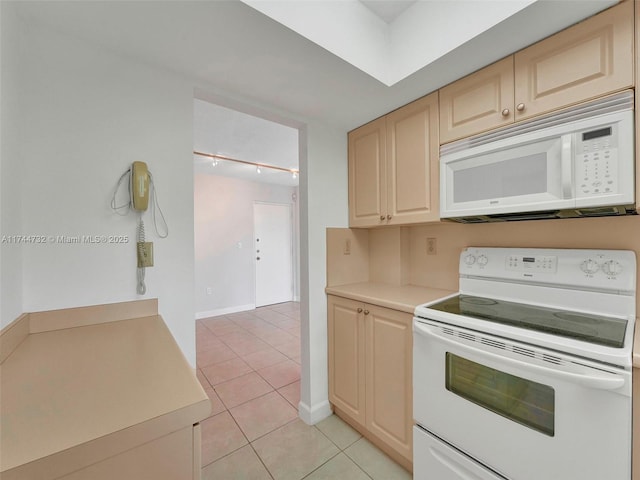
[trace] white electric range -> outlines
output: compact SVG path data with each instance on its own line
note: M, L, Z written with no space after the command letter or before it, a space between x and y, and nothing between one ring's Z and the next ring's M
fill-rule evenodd
M636 298L636 261L634 251L468 248L460 254L460 293L415 308L414 329L414 478L421 480L492 480L496 479L525 480L555 479L570 480L630 480L631 471L631 370Z

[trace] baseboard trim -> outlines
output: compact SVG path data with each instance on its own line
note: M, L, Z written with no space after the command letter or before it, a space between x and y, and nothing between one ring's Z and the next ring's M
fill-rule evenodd
M312 407L310 407L301 401L299 402L298 407L299 416L307 425L313 425L330 416L333 412L330 404L328 400L326 400Z
M228 314L246 311L256 309L255 304L247 304L245 305L240 305L231 307L227 307L223 308L200 312L196 312L195 319L200 319Z

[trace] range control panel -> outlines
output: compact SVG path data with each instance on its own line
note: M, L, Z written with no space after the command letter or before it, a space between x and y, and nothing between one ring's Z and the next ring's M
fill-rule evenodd
M470 247L461 252L459 274L463 276L510 280L530 281L534 283L564 285L580 287L611 289L623 291L635 291L636 275L636 259L634 251L616 250L559 249L537 249Z
M555 273L557 266L557 256L533 256L511 255L506 259L506 269L516 271L534 271L550 273Z

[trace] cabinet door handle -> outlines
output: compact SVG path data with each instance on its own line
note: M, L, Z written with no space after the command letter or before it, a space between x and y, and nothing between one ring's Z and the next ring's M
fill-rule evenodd
M369 311L368 310L364 310L364 314L367 315L369 314Z
M385 218L385 216L384 215L380 215L380 220L384 220Z
M392 215L388 214L386 218L389 220L392 218Z
M506 108L504 109L503 109L501 113L503 117L505 117L509 116L510 112L511 111L507 108Z
M363 309L362 308L358 308L357 311L357 313L362 313L363 311Z
M524 103L520 103L516 106L516 110L520 112L524 111L525 109L525 105Z

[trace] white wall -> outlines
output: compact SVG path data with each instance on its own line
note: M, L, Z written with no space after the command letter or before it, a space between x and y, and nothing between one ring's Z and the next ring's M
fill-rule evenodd
M20 116L19 99L21 40L19 25L11 5L0 1L0 57L2 64L0 72L0 237L24 234L21 224L21 194L22 188L20 140L18 126L18 120ZM23 312L22 274L22 244L9 243L6 238L0 244L0 328L6 326Z
M196 317L201 318L236 311L246 310L255 306L254 244L253 239L254 220L253 215L254 202L278 203L291 205L294 212L299 207L292 197L298 188L249 181L237 178L224 177L202 173L197 173L194 178L195 264L195 285ZM292 241L296 248L299 242L298 227L295 213L292 219L293 234ZM206 293L208 286L213 290L211 296ZM294 256L294 272L298 270ZM299 296L296 290L293 295Z
M146 160L156 179L160 201L170 228L169 238L160 241L152 232L150 217L146 217L148 237L155 242L155 266L147 270L147 297L158 297L160 311L188 360L195 365L194 234L192 144L193 86L224 96L212 86L192 81L41 27L27 27L17 62L21 80L15 110L22 113L17 127L21 156L2 156L2 222L18 225L21 231L42 235L135 235L135 216L119 217L110 211L109 202L117 179L133 160ZM302 328L303 339L301 411L302 419L313 423L329 413L327 388L325 227L347 225L347 148L345 131L297 118L291 125L301 129L301 169L300 204ZM122 245L32 245L23 247L22 266L15 264L7 272L15 277L23 276L22 302L13 302L15 313L139 299L135 292L135 249L133 243ZM10 185L13 206L22 199L22 208L5 208L5 172L18 172L21 182ZM294 117L280 110L271 119L276 120ZM233 101L253 105L248 99L235 97ZM3 281L1 298L5 299L8 291ZM254 105L256 110L269 111L269 107ZM2 255L2 271L5 278L5 259Z
M307 126L306 145L302 144L301 161L301 182L300 186L301 210L301 290L303 321L301 325L302 359L302 372L301 387L300 417L308 423L313 424L330 414L328 398L327 321L327 304L324 289L326 285L326 228L330 226L343 227L348 226L347 147L347 133L312 123ZM304 321L308 314L308 322Z
M147 269L147 298L158 297L160 311L188 360L195 365L193 251L192 84L168 72L153 68L45 29L28 25L20 65L22 72L20 109L22 113L22 158L11 158L8 167L22 169L22 231L47 236L70 235L128 235L130 242L123 244L65 244L25 245L23 259L24 311L38 311L84 305L117 302L142 298L136 294L135 216L120 217L110 210L110 200L115 185L122 172L136 159L147 162L156 182L158 197L169 226L169 238L159 239L154 233L149 212L145 215L147 239L154 242L154 267Z

